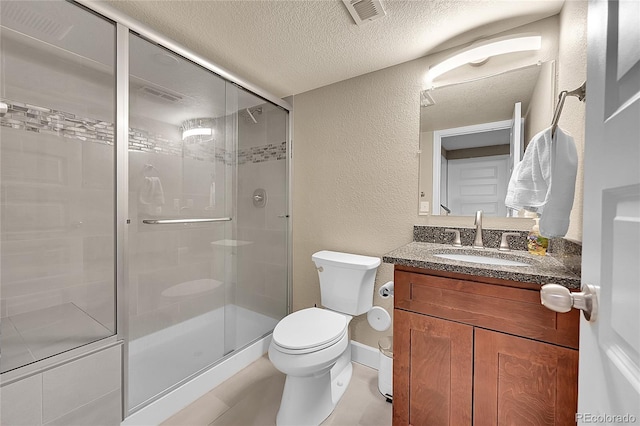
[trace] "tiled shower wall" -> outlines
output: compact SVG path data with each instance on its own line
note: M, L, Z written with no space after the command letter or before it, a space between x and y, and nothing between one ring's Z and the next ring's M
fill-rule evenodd
M37 426L100 425L107 426L120 424L121 412L121 346L117 345L71 362L4 386L0 390L0 424L10 426Z
M107 312L100 307L113 296L113 264L110 259L113 248L113 228L104 224L103 216L113 211L113 186L104 183L98 176L112 173L110 164L98 160L113 154L108 146L100 144L85 144L76 140L62 140L54 136L36 136L29 132L3 129L2 176L4 197L2 205L2 231L5 236L2 253L2 316L14 315L71 301L76 303L108 327L113 327L112 303L106 303Z
M87 143L79 139L59 137L54 133L41 133L31 127L9 124L4 120L15 119L3 117L1 133L2 141L1 169L2 191L2 272L1 311L3 333L14 331L14 336L3 334L2 370L8 370L114 333L115 296L113 258L113 162L104 160L113 157L113 147L103 143ZM73 334L78 323L73 321L60 325L62 318L57 317L58 325L46 319L50 308L66 306L78 313L83 311L89 328ZM33 120L32 114L22 110L24 122ZM78 336L77 340L66 338L64 333ZM35 318L25 318L33 313Z

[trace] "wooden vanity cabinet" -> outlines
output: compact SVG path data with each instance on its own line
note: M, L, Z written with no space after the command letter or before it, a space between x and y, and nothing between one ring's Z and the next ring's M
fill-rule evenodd
M393 413L393 425L436 426L444 425L465 426L573 425L577 406L579 311L559 314L543 307L540 303L538 285L413 268L396 265L395 274Z

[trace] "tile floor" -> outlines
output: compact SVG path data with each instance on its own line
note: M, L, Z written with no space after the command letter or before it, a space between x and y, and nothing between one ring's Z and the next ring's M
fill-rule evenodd
M213 426L226 425L248 426L252 425L267 426L275 425L275 421L285 380L285 376L273 367L266 354L258 360L164 422L162 426ZM384 426L391 425L392 407L379 392L377 388L377 371L354 362L354 374L345 394L332 414L323 422L322 426Z

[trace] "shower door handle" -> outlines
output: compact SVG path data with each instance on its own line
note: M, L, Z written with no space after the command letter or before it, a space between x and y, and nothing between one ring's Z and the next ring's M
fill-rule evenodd
M223 217L221 218L205 218L183 219L145 219L141 221L145 224L154 224L152 225L161 224L183 224L200 223L217 222L230 221L233 219L229 217Z

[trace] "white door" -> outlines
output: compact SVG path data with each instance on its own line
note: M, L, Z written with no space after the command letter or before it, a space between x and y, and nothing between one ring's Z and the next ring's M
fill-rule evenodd
M510 152L509 177L517 164L521 161L524 149L522 125L522 119L521 102L514 103L514 110L512 118L510 137Z
M448 160L447 193L447 201L453 215L469 216L482 209L486 216L506 217L506 208L504 203L509 178L507 173L509 160L509 155L493 156Z
M640 4L637 0L605 1L590 1L588 13L588 66L585 156L584 219L582 277L583 285L590 284L597 287L599 294L599 314L592 323L582 319L580 331L579 395L578 424L640 424L640 162Z
M441 157L441 168L440 191L440 204L448 207L449 209L448 190L448 161L443 154Z

